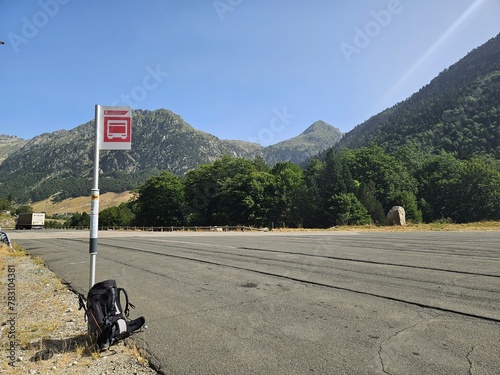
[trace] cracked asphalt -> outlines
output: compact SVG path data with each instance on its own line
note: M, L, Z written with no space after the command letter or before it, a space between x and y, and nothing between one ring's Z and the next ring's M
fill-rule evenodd
M160 373L169 374L419 374L499 374L500 365L500 232L386 232L380 233L328 232L260 233L216 233L100 232L96 281L112 278L128 291L131 301L138 307L131 312L131 319L144 314L150 329L135 338L150 353L152 363ZM87 293L89 272L88 233L47 231L31 232L11 231L10 238L30 252L43 258L49 267L79 292Z

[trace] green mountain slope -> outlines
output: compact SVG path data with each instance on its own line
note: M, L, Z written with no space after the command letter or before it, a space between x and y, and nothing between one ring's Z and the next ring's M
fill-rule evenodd
M320 152L339 142L342 137L342 133L336 128L322 121L316 121L302 133L295 137L270 146L265 149L264 158L269 164L273 164L279 161L288 160L294 161L295 163L299 164L316 155Z
M483 45L475 49L459 61L441 73L427 85L406 100L374 116L347 133L340 143L340 147L356 148L375 143L390 152L399 146L406 144L415 144L425 152L437 153L444 150L460 158L467 158L475 154L487 154L500 158L500 34Z

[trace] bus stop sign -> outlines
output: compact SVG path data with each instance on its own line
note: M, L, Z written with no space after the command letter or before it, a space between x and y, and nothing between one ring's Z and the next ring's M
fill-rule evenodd
M130 107L111 107L99 106L99 114L97 119L100 136L99 150L127 150L131 149L131 135L132 111Z

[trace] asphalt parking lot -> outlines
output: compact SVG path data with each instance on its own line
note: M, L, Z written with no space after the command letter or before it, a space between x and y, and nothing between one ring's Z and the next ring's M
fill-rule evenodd
M496 374L500 365L500 232L380 232L208 233L100 232L96 281L112 278L127 290L136 308L130 316L145 315L149 329L137 335L137 340L150 354L154 365L166 374L429 374ZM79 292L87 293L89 277L88 233L47 231L12 231L8 236L31 253L42 257L49 267Z

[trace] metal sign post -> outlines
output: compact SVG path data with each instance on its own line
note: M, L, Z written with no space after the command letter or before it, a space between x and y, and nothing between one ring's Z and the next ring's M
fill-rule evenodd
M90 266L89 289L95 284L95 275L98 240L99 195L98 181L99 175L99 150L120 150L131 149L131 124L132 112L130 107L104 107L96 104L95 109L95 138L94 161L93 186L91 193L90 233L89 249L90 259Z
M89 290L95 283L95 273L97 252L98 234L99 197L98 181L99 175L99 162L100 140L100 118L101 106L96 104L95 109L95 138L94 161L93 183L93 187L91 191L91 200L90 223L90 239L89 244L90 266Z

